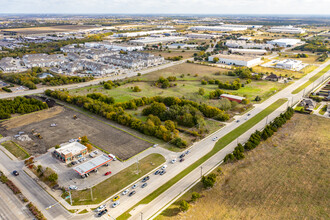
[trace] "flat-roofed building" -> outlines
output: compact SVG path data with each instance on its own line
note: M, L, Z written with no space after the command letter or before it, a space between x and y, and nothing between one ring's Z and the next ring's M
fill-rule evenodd
M274 48L274 46L273 45L268 43L269 44L263 44L251 42L248 42L244 40L227 40L225 44L227 47L232 48L252 49L266 49L270 50Z
M250 54L263 55L267 53L267 50L261 49L243 49L231 48L228 50L232 53L246 54Z
M267 32L278 33L282 33L297 34L301 34L306 32L305 29L299 28L294 27L290 25L291 26L276 26L272 27L266 31L269 31Z
M168 37L148 37L132 40L129 42L136 45L143 45L143 46L147 45L151 45L155 44L164 43L175 42L188 40L187 39L186 37L170 36Z
M213 39L219 37L220 37L220 35L208 34L204 34L193 33L185 35L187 38L198 39Z
M106 155L102 154L104 155L99 156L88 161L73 168L73 170L77 172L79 175L83 177L86 173L87 174L92 171L97 170L97 168L102 167L100 166L106 165L111 161L113 160L113 157Z
M301 43L301 40L299 39L294 39L285 38L281 39L277 39L266 42L269 44L276 45L280 47L288 47L296 45L296 44Z
M69 162L82 157L86 155L88 150L87 151L87 147L83 145L78 142L73 142L71 143L62 144L60 147L61 148L55 149L55 151L53 153L55 157L64 162Z
M252 56L245 56L237 55L229 54L231 55L220 54L216 54L218 55L213 55L208 57L208 61L211 62L213 62L215 57L217 57L219 60L216 62L228 65L233 65L251 67L259 64L262 62L260 57Z
M287 59L277 62L275 67L278 68L292 70L300 69L298 68L301 67L302 63L302 61L291 59Z

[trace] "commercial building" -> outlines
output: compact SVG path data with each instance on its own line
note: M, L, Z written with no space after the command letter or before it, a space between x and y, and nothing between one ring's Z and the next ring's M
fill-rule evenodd
M185 37L170 36L168 37L147 37L134 40L131 40L130 43L137 45L144 45L142 46L157 44L162 43L166 43L173 42L184 41L188 39Z
M96 171L97 169L98 168L104 165L107 165L111 160L112 162L113 158L107 155L102 154L104 155L99 156L88 161L73 168L73 170L77 172L80 176L84 177L85 174L87 174L92 171Z
M92 48L105 48L111 50L116 50L130 51L139 50L143 50L143 46L134 45L124 44L114 44L109 42L103 41L101 42L87 42L85 43L85 47Z
M305 29L293 27L294 26L274 26L267 30L269 32L278 33L282 33L297 34L301 34L306 32Z
M73 143L69 143L61 145L60 148L56 149L55 150L53 153L54 156L65 163L70 162L76 159L78 159L86 155L87 153L87 147L83 145L78 142L71 142Z
M193 33L185 35L187 38L196 39L213 39L219 37L219 35L207 34L200 34L196 33Z
M175 30L166 29L164 30L157 30L149 31L133 32L121 33L115 34L112 36L117 37L134 37L150 35L155 34L161 34L175 32Z
M241 103L245 98L246 97L242 97L234 95L227 94L223 94L219 96L222 98L225 98L231 101L235 101L239 103Z
M261 49L243 49L231 48L228 50L232 53L244 54L248 54L263 55L267 53L267 50Z
M270 50L274 48L274 46L273 45L268 43L266 44L261 44L252 42L248 42L244 40L227 40L225 44L227 47L232 48L250 49L266 49Z
M302 61L291 59L287 59L277 62L275 67L278 68L286 69L291 70L295 70L302 66Z
M269 44L276 45L280 47L288 47L293 46L299 43L301 43L301 40L299 39L292 39L287 38L283 39L277 39L266 42Z
M247 30L247 27L239 26L234 26L236 27L230 26L194 26L189 28L190 30L199 31L242 31Z
M173 44L166 46L171 49L184 48L184 49L189 48L195 48L199 46L198 44L188 44L180 43L182 44L178 43L173 43Z
M216 57L220 60L217 61L217 63L227 64L228 65L233 65L251 67L257 65L262 62L260 57L250 56L244 56L229 54L231 55L218 54L217 55L209 56L208 59L209 62L213 62Z

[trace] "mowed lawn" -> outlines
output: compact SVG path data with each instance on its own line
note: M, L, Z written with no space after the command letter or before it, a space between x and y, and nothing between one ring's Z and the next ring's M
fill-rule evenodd
M22 160L28 158L30 155L21 147L12 141L7 141L3 143L1 143L1 145L17 158Z
M73 205L78 205L97 204L103 201L111 196L115 193L123 189L135 181L151 171L159 166L165 162L165 158L159 154L150 154L144 158L139 161L139 173L137 173L137 168L136 163L130 166L100 183L93 187L92 186L93 194L93 201L91 200L91 196L90 189L85 190L71 191L72 195Z
M330 153L329 149L330 139L329 133L330 127L330 120L316 116L295 114L293 118L268 140L260 144L257 148L246 154L246 158L238 162L221 166L224 174L218 176L215 187L209 190L201 190L201 186L197 185L192 191L199 191L203 196L185 213L179 212L179 201L163 212L156 220L177 219L329 219L330 180L330 174L328 169L330 165ZM189 195L185 194L184 199L190 200L191 191Z

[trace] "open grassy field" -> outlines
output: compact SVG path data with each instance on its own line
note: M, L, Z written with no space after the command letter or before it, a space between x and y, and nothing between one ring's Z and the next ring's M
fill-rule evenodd
M91 196L90 189L85 190L73 191L72 192L73 205L78 205L97 204L108 198L110 196L122 189L151 171L165 162L165 158L159 154L151 154L146 157L140 160L139 161L139 173L136 172L138 167L134 164L125 169L93 187L93 201L91 200Z
M12 154L19 159L23 160L24 159L28 158L30 155L22 148L18 145L12 141L7 141L1 144L6 149Z
M202 194L201 198L185 213L179 212L178 205L181 199L157 217L157 220L180 219L301 219L329 219L330 175L328 171L330 154L329 149L330 137L328 132L330 128L330 120L315 116L295 114L293 118L269 139L247 154L246 158L238 162L222 165L223 175L218 175L215 187L209 190L202 190L201 183L181 198L189 201L191 197L191 192L196 191Z
M292 94L296 94L298 93L314 82L316 80L322 76L328 71L330 70L330 65L329 65L326 67L318 73L312 77L305 83L292 92Z
M310 65L300 70L302 71L296 71L288 70L284 69L267 67L257 66L253 67L254 72L259 73L265 73L263 74L269 73L273 73L277 75L281 75L284 77L292 77L296 79L302 78L302 77L316 69L317 67L318 66Z
M60 25L58 26L40 27L24 28L8 29L4 29L1 31L8 31L15 32L18 34L35 34L48 33L61 32L65 32L76 31L82 29L88 29L95 28L95 26L79 25Z
M213 149L208 153L191 165L167 182L146 197L130 209L116 219L121 220L128 219L130 216L129 212L135 207L141 204L146 204L150 202L154 199L159 195L164 192L193 170L195 169L215 154L237 138L255 125L282 105L288 100L280 99L275 102L259 113L252 118L241 125L218 140Z
M281 60L288 59L292 59L302 61L303 63L312 64L319 64L324 63L316 60L320 57L320 56L302 51L296 52L297 51L292 51L293 53L285 53L281 53L281 56L276 57L276 59ZM308 57L306 58L297 58L294 56L293 52L294 53L296 54L301 53L308 54Z
M200 51L191 49L190 50L184 49L170 49L165 51L155 50L149 50L145 52L147 52L156 55L160 55L166 59L169 57L181 56L184 58L182 59L192 58L194 53L198 53Z

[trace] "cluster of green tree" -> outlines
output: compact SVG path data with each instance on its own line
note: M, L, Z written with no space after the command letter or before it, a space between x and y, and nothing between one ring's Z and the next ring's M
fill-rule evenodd
M237 76L244 79L250 79L252 78L252 74L253 70L252 68L244 67L239 67L237 68L233 71L228 71L227 75L228 74L230 76Z
M104 89L110 90L110 88L111 90L114 86L115 88L121 85L119 82L114 82L110 80L109 80L105 82L100 82L101 86L103 84Z
M322 62L323 62L328 58L328 54L326 52L324 53L319 57L318 56L317 61Z
M122 125L127 126L140 132L147 135L154 136L167 142L171 141L175 146L180 147L184 147L188 144L178 136L179 132L175 129L173 130L169 130L171 126L165 126L171 124L168 122L164 125L159 124L155 117L149 117L145 123L143 121L129 114L124 111L125 108L135 108L149 102L150 104L152 100L158 98L152 98L150 99L145 97L124 103L120 103L113 105L111 105L101 101L92 99L92 98L85 96L73 96L66 92L55 90L57 91L46 90L45 93L46 95L69 103L74 104L87 110L91 112L99 115L116 122ZM122 106L126 107L124 108L120 106Z
M155 82L155 86L163 88L167 88L172 87L177 85L174 83L169 83L175 81L178 79L174 76L170 76L166 78L162 77L158 77L160 78Z
M218 89L215 90L210 92L209 94L209 98L212 99L218 99L220 96L221 95L225 93L225 91Z
M73 44L81 44L87 42L97 41L101 41L103 37L96 35L91 35L87 37L82 39L70 39L62 41L57 41L42 43L28 43L25 45L26 47L17 48L13 49L4 48L4 50L8 51L8 53L1 53L0 55L0 59L4 57L21 57L26 54L41 53L45 53L49 54L54 53L61 53L60 48L66 45Z
M206 51L209 47L209 45L208 44L204 44L204 45L197 46L196 48L197 50Z
M296 58L308 58L309 57L308 54L300 53L302 54L299 53L293 56Z
M183 56L179 55L181 56L168 57L165 59L173 61L178 61L183 59Z
M6 92L11 93L13 91L11 90L7 87L2 87L1 89Z
M101 93L89 93L91 94L87 94L87 97L91 98L95 100L96 100L109 104L114 104L115 101L113 97L108 96Z
M140 86L135 86L132 88L133 92L139 92L143 90L138 87Z
M194 53L193 55L194 57L194 61L207 61L209 56L212 54L208 52L204 53L206 52L203 50L197 53Z
M0 119L6 119L11 117L11 114L17 113L22 114L24 114L44 109L48 108L47 104L39 100L32 98L16 97L13 99L0 99Z
M236 90L240 89L240 88L245 85L241 84L239 79L237 79L232 82L233 83L225 82L226 83L219 82L218 87L221 89Z
M70 76L66 76L54 74L53 78L49 76L45 78L41 79L37 76L42 72L42 70L39 66L39 68L32 68L32 70L26 73L8 74L6 74L0 73L0 77L2 80L21 85L25 86L30 89L35 89L37 88L36 84L40 84L53 86L76 83L85 82L89 81L93 79L93 77L86 77Z
M225 162L229 162L239 160L244 158L244 151L248 151L253 149L259 145L261 141L261 140L265 140L272 136L277 130L285 124L287 120L288 120L293 116L294 110L290 107L289 107L286 112L281 114L277 117L268 125L261 131L256 130L250 137L247 142L243 145L242 144L238 144L235 148L233 152L225 156L224 161Z
M306 42L307 43L300 46L295 47L293 50L309 51L314 52L330 52L329 44L324 41L318 40L309 40Z
M218 53L219 51L223 51L228 50L228 48L225 44L225 42L221 41L220 41L215 45L214 52Z

